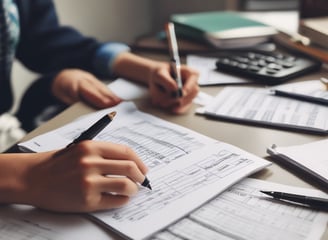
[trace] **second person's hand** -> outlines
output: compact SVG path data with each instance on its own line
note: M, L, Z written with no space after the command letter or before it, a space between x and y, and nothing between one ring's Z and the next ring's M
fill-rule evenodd
M181 65L181 74L183 85L182 93L182 97L173 97L174 93L178 91L178 86L175 80L172 78L170 64L166 63L161 63L156 66L153 70L149 80L149 86L152 102L156 106L167 109L172 112L178 114L184 113L191 107L192 101L197 95L199 90L198 83L198 79L199 75L198 72L192 69L185 65Z
M81 101L93 107L98 108L105 108L110 107L116 105L122 101L119 97L118 97L102 82L90 73L79 69L67 69L60 72L55 78L52 85L52 91L55 97L68 105L70 105L76 102Z

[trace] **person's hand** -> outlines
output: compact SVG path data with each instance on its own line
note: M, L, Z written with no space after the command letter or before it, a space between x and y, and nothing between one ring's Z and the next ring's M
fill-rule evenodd
M20 196L25 199L25 203L44 209L63 212L88 212L119 207L127 203L130 197L136 194L139 190L137 183L141 183L144 181L147 168L136 154L127 146L104 142L88 141L84 141L80 143L56 152L36 153L38 157L32 166L28 165L23 172L23 190Z
M82 101L91 106L97 108L104 108L113 106L123 101L118 97L103 83L93 75L90 73L82 70L76 69L67 69L60 72L55 78L52 85L52 92L58 99L67 104L70 105L78 101Z
M183 96L179 98L171 97L178 89L176 81L172 78L170 70L170 65L165 63L159 63L153 70L150 77L149 83L148 83L153 104L162 108L168 109L172 112L178 114L186 112L190 107L194 98L198 93L199 89L198 85L198 81L199 73L183 64L181 67L181 75L183 83Z

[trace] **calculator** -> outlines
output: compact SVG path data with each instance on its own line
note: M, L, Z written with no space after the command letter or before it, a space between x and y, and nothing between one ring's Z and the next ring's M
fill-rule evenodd
M295 77L320 69L322 63L318 60L307 55L299 54L295 52L290 53L280 52L252 51L232 51L224 55L219 56L216 62L216 70L219 71L248 78L253 81L269 85L273 85L280 84Z

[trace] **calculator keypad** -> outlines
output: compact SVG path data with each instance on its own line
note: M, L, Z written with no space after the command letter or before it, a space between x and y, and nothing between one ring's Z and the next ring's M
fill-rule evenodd
M247 77L255 81L259 81L263 83L272 85L280 83L284 81L320 68L321 64L320 62L314 59L301 56L296 56L288 54L278 53L256 52L249 51L247 52L232 52L231 54L219 57L216 63L217 70Z

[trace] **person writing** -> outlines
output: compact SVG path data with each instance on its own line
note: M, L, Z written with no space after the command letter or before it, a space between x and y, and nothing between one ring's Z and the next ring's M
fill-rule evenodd
M22 99L22 103L17 115L24 125L25 118L38 114L41 103L61 103L65 106L80 101L97 108L103 108L117 105L121 100L110 91L99 79L113 77L122 77L148 85L152 102L156 106L178 114L187 111L198 91L197 80L198 74L186 66L181 66L181 73L183 82L182 97L178 98L169 97L178 89L175 81L171 76L169 63L144 58L131 53L126 45L112 42L106 43L101 43L92 38L85 37L72 28L59 25L54 5L51 0L0 0L0 25L5 27L0 28L0 113L6 113L12 106L12 96L10 88L10 77L12 62L16 58L32 71L39 72L42 76L32 87L30 93L36 93L40 95L27 95ZM27 204L54 211L65 212L88 212L119 207L127 203L130 197L137 193L139 184L145 179L147 168L142 161L129 147L112 143L98 142L86 140L66 148L55 151L39 153L6 153L0 154L0 203L7 204L14 203ZM105 175L120 175L125 177L119 178L112 178ZM32 101L35 105L29 105Z

